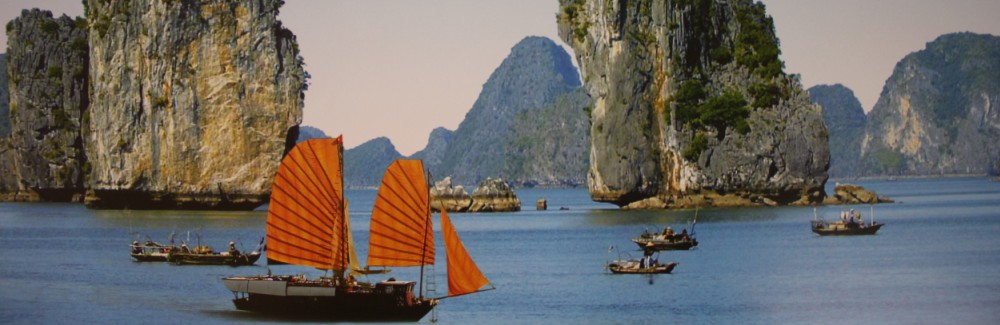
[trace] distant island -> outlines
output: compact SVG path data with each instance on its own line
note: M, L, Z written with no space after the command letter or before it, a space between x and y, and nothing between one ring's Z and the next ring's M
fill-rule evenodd
M968 33L945 34L928 43L925 49L909 54L900 61L886 82L883 93L873 109L866 116L849 89L840 85L812 87L810 91L814 101L823 106L826 123L830 130L831 176L844 178L863 177L893 177L959 175L997 175L1000 170L1000 145L1000 87L1000 37Z
M569 55L549 38L531 36L521 40L485 83L478 99L455 131L439 128L431 133L426 147L407 158L422 159L437 181L449 176L454 183L473 187L488 178L502 178L516 187L575 187L585 185L588 156L590 99L581 86L579 77ZM385 168L395 159L403 158L389 139L383 137L370 140L356 147L345 151L345 185L356 188L376 187L379 183Z

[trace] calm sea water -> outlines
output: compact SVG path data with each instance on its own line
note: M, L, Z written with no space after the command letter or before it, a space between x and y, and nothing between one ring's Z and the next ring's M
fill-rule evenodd
M700 209L696 229L700 244L695 250L662 254L659 259L680 262L672 275L611 275L602 267L611 258L642 255L628 239L647 229L686 227L696 211L618 211L612 206L591 202L585 190L519 190L525 210L517 213L481 214L456 214L451 217L466 246L497 290L443 300L437 309L438 322L461 324L500 323L699 323L780 324L785 323L1000 324L1000 184L982 177L858 182L900 203L874 206L876 219L887 224L875 237L819 237L809 231L813 208ZM95 211L71 204L4 204L0 204L0 324L72 323L192 323L196 324L280 322L235 310L220 277L267 273L263 260L253 267L195 266L132 262L127 253L135 232L164 243L171 231L185 239L223 249L230 239L249 251L264 234L264 212ZM358 253L364 256L374 191L350 191L348 195ZM439 296L447 291L443 249L439 249L436 277ZM842 208L854 208L868 215L870 206L819 207L818 215L833 220ZM294 266L273 266L273 273L323 275L322 271ZM419 269L396 269L391 275L399 279L416 279ZM534 201L541 196L549 200L550 211L534 211Z

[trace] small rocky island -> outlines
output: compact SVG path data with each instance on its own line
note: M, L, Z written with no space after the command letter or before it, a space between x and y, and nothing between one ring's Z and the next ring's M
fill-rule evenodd
M431 202L431 209L435 211L441 211L442 207L445 211L454 212L501 212L520 211L520 201L511 187L502 179L488 178L480 183L470 196L461 185L456 186L452 185L451 177L447 177L441 181L437 182L430 190Z
M852 184L835 184L834 194L825 198L823 204L865 204L888 203L893 203L894 201L890 198L877 195L875 192L865 189L864 187Z

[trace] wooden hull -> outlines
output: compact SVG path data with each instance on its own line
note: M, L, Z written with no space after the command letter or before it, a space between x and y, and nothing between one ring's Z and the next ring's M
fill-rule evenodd
M312 297L306 296L297 297L250 294L246 297L234 299L234 304L237 309L299 320L328 321L378 322L405 321L416 322L422 318L436 305L428 301L407 305L391 296L368 293L350 293L331 297L321 296Z
M145 254L136 254L134 253L129 255L136 261L139 262L167 262L169 254L165 253Z
M884 225L877 223L873 225L861 226L854 228L841 227L837 228L825 226L819 226L816 222L812 227L812 231L817 234L823 236L839 236L862 235L873 235Z
M297 281L291 277L267 277L245 278L223 278L224 284L237 295L233 302L237 309L295 320L318 321L380 322L401 321L418 321L437 305L438 299L415 298L412 292L413 282L396 282L348 286L328 281Z
M656 251L671 250L689 250L693 247L698 245L697 239L685 240L676 240L672 241L668 240L663 240L639 237L631 240L643 249L650 247ZM648 245L652 242L652 246Z
M216 254L185 254L181 253L175 254L171 254L171 261L179 265L220 265L239 266L252 265L260 258L260 254L256 252L253 253L238 255L237 256Z
M628 263L616 263L618 262L609 264L610 271L615 274L654 274L671 273L672 271L679 263L675 262L671 262L666 264L656 264L651 267L641 268L636 266L632 266Z

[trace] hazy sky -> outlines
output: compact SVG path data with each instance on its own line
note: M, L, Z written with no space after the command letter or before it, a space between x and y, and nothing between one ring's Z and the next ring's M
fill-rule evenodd
M311 79L310 89L306 94L304 124L318 127L331 135L343 134L349 148L379 136L388 136L402 154L408 155L423 148L432 129L441 126L454 130L474 103L486 80L518 41L529 35L547 36L571 51L557 36L555 17L558 7L558 0L527 0L321 1L287 0L279 17L297 36ZM774 17L787 72L799 74L805 87L821 84L842 83L855 92L866 111L872 108L895 64L907 54L918 50L941 34L964 31L1000 35L1000 0L765 0L769 14ZM36 7L51 10L56 14L82 15L82 6L79 0L50 1L0 0L0 20L6 22L19 15L21 9ZM0 40L6 44L6 34Z

